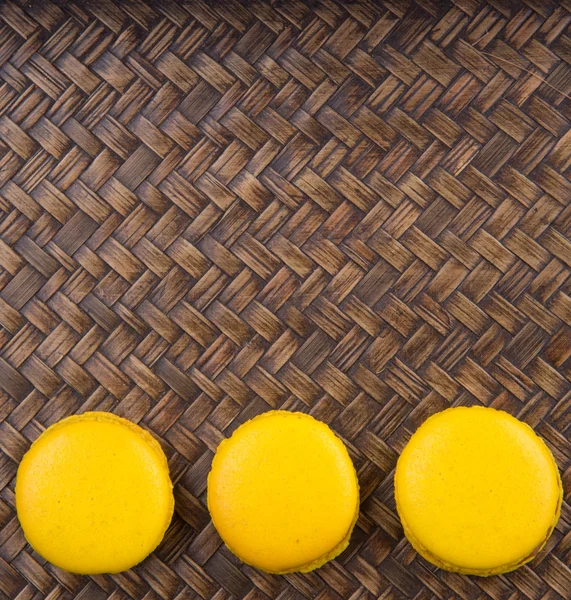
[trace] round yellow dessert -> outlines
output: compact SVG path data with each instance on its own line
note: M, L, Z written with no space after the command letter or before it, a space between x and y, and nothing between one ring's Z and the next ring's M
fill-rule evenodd
M411 438L398 460L395 477L395 494L398 511L408 540L424 558L441 568L462 573L486 576L510 571L533 559L549 538L558 520L562 502L562 483L552 454L540 437L527 425L505 412L477 406L453 408L434 415L424 422Z
M208 505L215 527L230 550L244 562L270 573L308 572L321 566L341 553L347 546L359 513L359 487L355 470L344 444L327 425L306 414L284 411L270 411L245 423L218 447L208 479Z
M130 568L144 559L161 541L172 518L174 502L167 460L158 442L145 430L127 420L107 412L90 412L67 418L49 427L32 445L19 466L16 485L16 504L18 516L26 538L35 550L47 560L66 571L81 574L116 573Z

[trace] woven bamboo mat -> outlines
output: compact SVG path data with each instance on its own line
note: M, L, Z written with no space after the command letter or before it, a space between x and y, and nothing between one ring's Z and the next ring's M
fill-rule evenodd
M0 7L0 598L24 600L293 599L451 598L504 600L571 598L571 277L571 2L552 0L435 1L284 2L95 0L80 2L11 0ZM530 423L546 440L562 470L566 494L561 520L545 551L531 564L503 577L471 578L439 571L419 558L404 540L392 497L395 460L415 428L431 413L455 405L476 403L504 409ZM65 416L88 410L110 410L142 424L162 440L176 484L177 512L165 541L156 553L130 573L86 578L63 573L41 559L25 542L13 509L16 464L41 430ZM309 575L269 576L239 563L221 544L205 509L206 476L216 445L247 418L276 407L306 411L330 424L348 444L362 485L362 511L350 548L336 561Z

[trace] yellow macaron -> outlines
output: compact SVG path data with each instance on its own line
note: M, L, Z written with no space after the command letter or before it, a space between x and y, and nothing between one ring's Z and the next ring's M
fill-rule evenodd
M319 567L342 552L347 546L359 513L359 488L355 469L344 444L327 425L306 414L284 411L270 411L245 423L218 447L208 479L208 506L215 526L228 548L244 562L270 573L307 572Z
M116 573L130 568L144 559L162 540L173 515L174 502L167 460L158 442L145 430L127 420L107 412L90 412L67 418L46 429L25 455L18 469L16 485L16 504L18 516L27 540L38 553L55 565L67 571L80 574Z
M533 559L545 544L558 521L562 502L562 483L554 458L542 439L526 424L503 411L478 406L453 408L434 415L425 421L412 436L398 460L395 477L395 494L398 512L408 539L414 548L426 559L441 568L466 574L486 576L510 571Z

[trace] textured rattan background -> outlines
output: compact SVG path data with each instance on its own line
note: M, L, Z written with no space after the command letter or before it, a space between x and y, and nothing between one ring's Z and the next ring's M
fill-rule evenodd
M503 600L571 597L571 358L571 99L571 2L567 0L417 2L251 1L196 2L95 0L82 2L0 2L0 538L0 597L20 600L265 599L484 598ZM561 519L545 551L530 565L500 578L469 578L437 570L419 558L404 541L393 498L394 461L415 428L430 414L449 406L475 403L502 408L527 421L547 440L562 471L566 493ZM14 484L18 460L43 429L62 417L86 410L111 410L142 424L162 440L176 484L177 512L164 544L144 564L125 574L84 578L57 571L27 547L14 512ZM330 424L348 443L362 486L362 512L349 550L336 561L310 575L269 576L239 563L221 544L205 509L206 476L216 445L244 420L276 407L306 411Z

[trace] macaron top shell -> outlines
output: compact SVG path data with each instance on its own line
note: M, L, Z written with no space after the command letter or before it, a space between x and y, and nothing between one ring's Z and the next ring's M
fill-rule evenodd
M465 572L487 574L509 570L530 559L545 542L558 519L562 495L561 480L554 460L548 448L529 426L505 412L483 407L459 407L431 416L412 436L398 461L395 478L395 489L398 511L408 536L414 546L440 566Z
M358 483L352 462L343 443L327 425L305 414L282 411L271 411L255 418L239 427L229 439L221 443L214 458L208 482L208 504L214 524L229 548L244 562L272 573L309 570L320 566L345 548L358 514L359 498Z
M144 559L161 541L172 517L174 502L166 457L157 441L141 427L110 413L92 412L65 419L47 429L36 441L22 460L17 474L16 493L17 512L26 537L35 550L46 559L64 570L81 574L114 573L128 569Z

